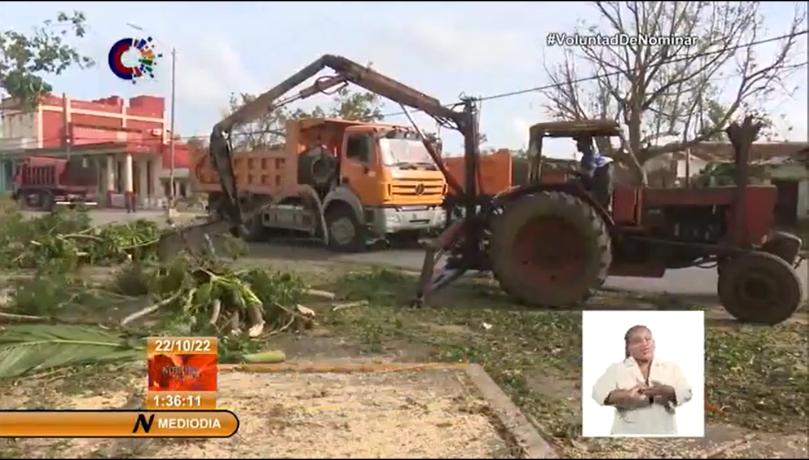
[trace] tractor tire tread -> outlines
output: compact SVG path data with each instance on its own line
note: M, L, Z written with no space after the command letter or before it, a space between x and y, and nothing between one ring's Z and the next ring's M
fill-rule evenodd
M717 289L721 304L729 314L741 322L754 324L775 325L787 320L799 309L804 301L804 289L799 275L793 267L782 258L777 255L765 252L751 252L732 257L723 262L719 274ZM778 286L778 298L776 302L767 302L759 307L753 307L746 305L735 295L738 291L734 285L745 272L752 269L756 269L760 271L770 271L773 280L777 280Z
M557 192L542 192L521 197L506 206L504 212L496 218L492 226L492 237L489 256L492 262L493 273L503 290L511 297L520 303L538 307L555 308L579 306L586 302L605 281L612 261L611 237L606 224L593 207L577 197L567 193ZM511 253L513 246L513 240L520 228L533 217L543 212L558 215L581 230L587 240L582 243L589 247L590 253L585 275L577 285L558 289L538 289L531 281L518 276L520 270L514 267Z

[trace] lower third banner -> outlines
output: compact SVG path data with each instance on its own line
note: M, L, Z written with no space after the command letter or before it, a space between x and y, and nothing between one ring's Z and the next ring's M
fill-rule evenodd
M164 411L103 410L99 411L81 410L45 410L39 411L17 410L2 410L0 414L0 438L106 438L139 437L149 438L158 437L193 437L226 438L232 436L239 430L239 420L234 413L226 410L204 411L183 410L179 411Z

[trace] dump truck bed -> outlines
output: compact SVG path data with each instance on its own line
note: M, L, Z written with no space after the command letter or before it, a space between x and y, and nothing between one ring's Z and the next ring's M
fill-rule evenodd
M512 158L511 153L507 150L500 150L496 152L488 155L481 155L478 172L479 170L478 192L487 195L493 195L509 189L512 185ZM445 157L443 161L447 168L450 175L454 177L456 181L464 188L465 172L465 161L464 157Z
M297 156L290 156L283 146L276 149L250 152L238 152L233 154L233 167L239 191L254 194L269 195L275 197L290 196L298 190L297 175L298 164ZM204 193L222 192L218 176L211 162L210 156L205 152L195 152L191 159L194 166L194 176L197 183L197 189Z

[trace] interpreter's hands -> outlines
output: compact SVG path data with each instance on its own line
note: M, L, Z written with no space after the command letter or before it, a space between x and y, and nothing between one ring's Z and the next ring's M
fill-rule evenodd
M645 391L648 387L643 383L638 382L634 387L627 391L627 395L626 393L627 398L632 399L637 399L642 398Z
M611 391L606 401L607 404L612 405L620 409L628 409L640 406L642 402L648 398L642 393L646 386L643 382L638 382L635 386L629 389L618 389Z
M624 390L618 390L616 399L623 403L632 402L640 400L644 398L643 392L646 387L646 385L640 382L630 389Z
M652 382L652 385L641 390L642 395L652 398L653 402L660 404L664 404L669 401L673 400L675 396L675 392L673 387L656 382Z

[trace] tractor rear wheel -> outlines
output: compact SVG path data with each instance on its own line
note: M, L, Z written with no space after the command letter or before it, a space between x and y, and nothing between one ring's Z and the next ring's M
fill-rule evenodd
M776 255L762 252L751 252L732 257L724 262L719 272L718 287L719 298L726 311L739 321L744 322L772 325L786 321L799 308L803 297L803 287L799 276L792 266Z
M589 298L593 290L603 286L612 258L610 237L606 225L595 209L575 196L556 192L544 192L526 196L508 205L494 223L489 254L494 274L504 291L518 301L529 305L555 308L581 304Z

